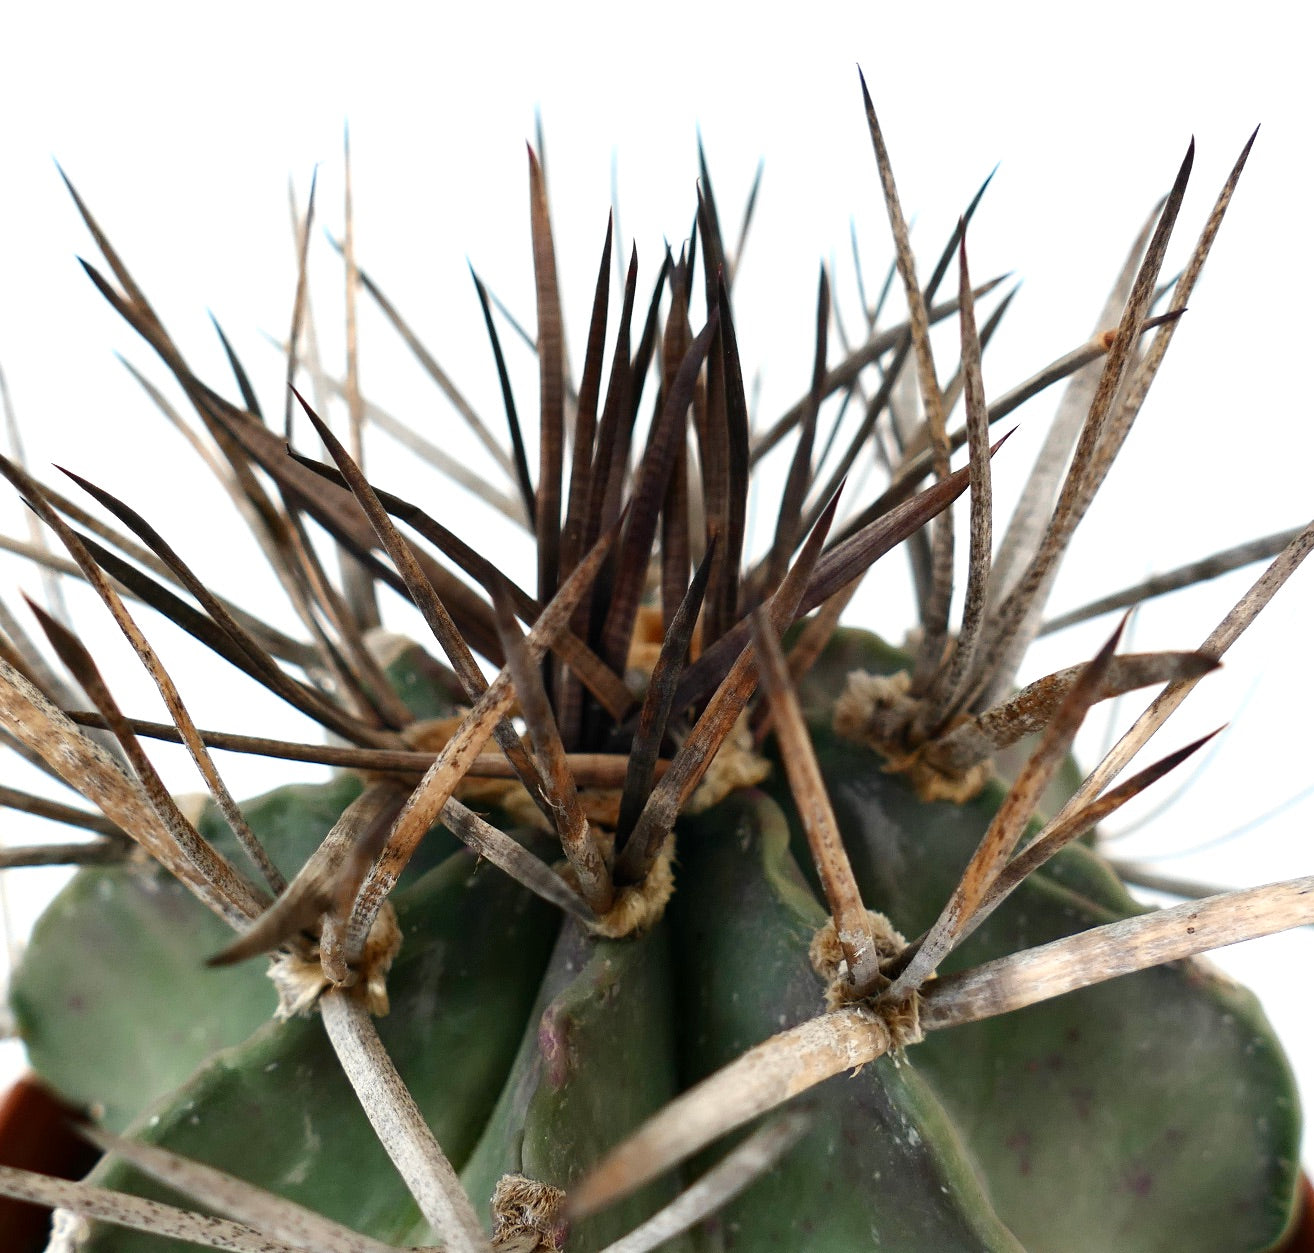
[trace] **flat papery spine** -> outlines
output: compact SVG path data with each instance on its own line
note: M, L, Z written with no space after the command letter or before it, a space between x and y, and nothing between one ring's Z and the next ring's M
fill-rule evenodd
M606 1247L602 1253L649 1253L721 1209L750 1185L765 1175L807 1131L809 1123L807 1116L794 1114L779 1118L759 1128L660 1211L624 1237Z
M52 1178L0 1164L0 1194L123 1227L210 1248L228 1250L232 1253L304 1253L304 1245L292 1245L268 1237L246 1225L210 1215L197 1214L169 1205L83 1183Z
M913 1047L925 1031L950 1027L1006 1013L1133 972L1314 921L1314 875L1118 920L930 983L909 1001L885 1007L884 1017L867 1006L845 1006L773 1036L679 1096L596 1164L570 1196L570 1214L579 1218L614 1203L734 1129L844 1071L862 1067L896 1047Z
M348 991L332 990L321 999L320 1010L333 1048L378 1138L405 1181L421 1211L449 1253L483 1253L487 1246L481 1225L455 1171L441 1149L383 1047L367 1010Z

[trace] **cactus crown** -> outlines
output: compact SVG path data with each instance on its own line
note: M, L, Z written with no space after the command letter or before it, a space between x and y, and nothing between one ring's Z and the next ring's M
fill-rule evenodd
M100 808L81 860L154 859L237 937L216 946L212 923L197 923L195 952L244 979L246 959L269 954L282 1019L314 1013L412 1198L406 1221L362 1210L326 1218L138 1137L89 1132L103 1148L230 1217L204 1220L92 1187L0 1180L80 1213L191 1239L208 1224L234 1247L367 1249L430 1230L449 1249L484 1249L487 1240L448 1159L494 1199L498 1248L596 1248L659 1208L667 1239L713 1212L805 1149L879 1133L886 1154L893 1109L911 1131L890 1161L893 1207L861 1203L892 1246L996 1248L1041 1247L1001 1176L981 1182L949 1123L968 1099L934 1042L939 1028L979 1022L1122 974L1309 919L1309 880L1141 916L1079 838L1200 746L1190 745L1115 787L1110 783L1301 561L1312 531L1281 536L1256 587L1196 652L1118 655L1118 631L1091 662L1012 688L1063 554L1143 404L1250 151L1242 152L1180 277L1161 288L1160 271L1187 184L1191 153L1136 246L1116 292L1118 323L993 403L982 386L981 356L1009 298L979 327L975 303L998 287L969 277L966 238L975 199L928 277L917 272L881 131L862 87L908 315L887 330L869 308L865 341L833 364L831 294L821 274L811 390L769 428L751 429L732 308L735 260L704 168L695 231L643 304L630 259L619 316L610 306L612 232L605 241L578 385L568 377L545 177L529 154L539 380L538 471L531 471L488 291L474 280L503 388L510 450L468 408L343 240L350 306L363 289L397 326L507 472L509 486L473 485L534 536L536 586L520 588L437 516L367 480L359 446L366 408L352 367L342 385L350 421L344 444L297 391L272 423L231 352L239 404L197 379L76 191L74 196L113 277L86 266L99 290L162 358L202 423L202 443L304 619L311 643L291 638L215 595L145 517L88 480L69 475L118 521L104 525L13 462L2 468L105 601L164 694L174 726L149 725L122 713L81 641L49 612L33 607L74 687L16 635L5 649L0 716L12 737ZM330 732L326 748L199 732L124 600L146 602ZM516 984L500 1067L467 1131L436 1134L430 1103L448 1099L429 1036L459 1030L459 989L425 1001L406 980L457 978L435 953L466 940L485 1000ZM238 807L211 761L212 747L319 761L348 770L331 789L327 827L285 836L268 812ZM702 1039L742 990L770 1016L724 1029L719 1045L664 1077L645 1051L672 990L646 965L671 946L697 980ZM1049 441L1000 544L992 537L991 434L1025 400L1062 379L1068 387ZM920 622L906 659L838 623L858 579L896 545L911 558ZM1101 766L1054 805L1051 791L1087 708L1110 695L1168 684ZM842 1072L868 1066L860 1132L832 1100L767 1122L681 1196L670 1172L719 1137ZM167 795L141 743L150 736L181 737L207 780L214 806L198 816ZM794 442L770 544L750 554L746 510L749 474L767 451ZM119 1131L152 1099L186 1143L184 1108L222 1108L214 1064L176 1102L149 1085L121 1110L101 1093L106 1124ZM1260 1241L1279 1236L1291 1210L1292 1162L1267 1160L1247 1197ZM310 1041L319 1024L290 1022L251 1036L220 1069L252 1076ZM380 583L414 603L447 661L440 663L380 631ZM1076 911L1044 946L1009 899L1038 885ZM759 1219L765 1197L750 1187L743 1248L832 1237ZM475 871L463 854L402 883L440 824L494 868ZM951 624L955 500L968 497L967 581L961 621ZM874 501L847 500L845 476L870 443L889 471ZM960 359L947 384L933 357L931 325L957 317ZM34 956L16 997L37 1052L45 1041ZM904 1195L926 1136L944 1196ZM255 1026L231 1005L197 1011L236 1046ZM322 462L288 446L302 411L330 456ZM906 1051L913 1067L926 1049L935 1100L892 1063ZM337 584L310 536L312 520L341 550ZM1202 1015L1240 1012L1216 989L1189 994ZM656 1248L651 1223L608 1247ZM1003 790L992 763L1026 741ZM904 378L916 378L919 417L898 402ZM499 963L539 947L545 956L508 974ZM288 385L297 378L300 312L289 343ZM589 1117L571 1103L589 1083L600 1093ZM1261 1089L1286 1083L1269 1049ZM798 874L787 847L791 830L812 880Z

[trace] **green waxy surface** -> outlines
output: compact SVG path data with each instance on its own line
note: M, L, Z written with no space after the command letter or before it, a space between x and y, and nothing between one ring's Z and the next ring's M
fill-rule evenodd
M401 646L389 650L385 672L392 688L411 712L419 719L448 718L455 712L457 698L449 685L452 680L451 672L441 665L421 646L412 642L403 642L393 637Z
M260 960L210 970L203 962L232 940L233 932L167 874L148 863L79 870L39 921L11 989L12 1002L33 1067L73 1103L91 1108L108 1129L121 1131L136 1114L180 1083L210 1055L245 1039L272 1016L277 998ZM305 862L362 786L356 775L344 772L321 784L291 784L250 801L242 808L249 824L274 861L288 878ZM410 882L453 852L458 842L443 829L435 829L420 846L405 882ZM240 866L243 857L227 824L213 805L207 805L197 824L199 831Z
M566 1189L596 1160L679 1091L676 1068L675 1019L666 925L662 925L633 941L592 941L573 922L564 928L552 957L541 998L527 1025L521 1049L483 1140L462 1177L482 1216L496 1180L504 1173L518 1173ZM569 1253L588 1253L614 1241L675 1196L676 1181L668 1178L656 1181L627 1200L577 1225L570 1235ZM673 1253L691 1253L697 1246L685 1238L665 1245Z
M799 1100L812 1120L806 1135L775 1167L709 1224L726 1250L803 1250L833 1253L869 1248L916 1253L925 1251L994 1250L1018 1253L1021 1248L992 1212L954 1130L932 1090L920 1079L914 1052L906 1062L883 1058L855 1075L839 1075ZM808 944L825 917L790 856L785 818L769 797L754 792L737 794L706 814L682 824L679 889L672 904L685 1083L695 1082L775 1032L823 1012L824 987L807 959Z
M871 632L841 627L834 631L826 647L806 674L797 683L797 693L805 721L810 725L829 726L837 697L844 690L848 675L855 670L886 675L908 668L909 657ZM787 635L785 641L788 646L791 638Z
M396 899L404 942L390 978L391 1012L377 1021L380 1037L444 1150L458 1166L467 1158L494 1105L538 987L557 920L555 913L489 866L477 867L471 855L458 853ZM423 1228L418 1212L351 1093L318 1018L269 1023L243 1044L219 1054L136 1123L132 1133L260 1184L379 1239L410 1241ZM89 1247L99 1253L157 1253L167 1241L103 1227ZM95 1182L166 1199L172 1194L119 1163L98 1167Z
M911 1054L942 1100L978 1162L999 1214L1032 1253L1161 1250L1261 1250L1271 1247L1288 1221L1295 1190L1299 1139L1299 1111L1288 1066L1255 999L1198 963L1181 963L1112 981L999 1019L933 1034ZM881 772L873 754L813 727L821 768L865 898L911 937L931 925L983 834L999 798L996 790L964 806L920 803L903 781ZM1074 846L1021 886L942 967L947 973L1141 911L1095 855Z
M907 1052L821 1086L802 1100L813 1120L802 1142L722 1213L666 1247L678 1253L880 1249L1068 1253L1266 1250L1283 1231L1294 1195L1299 1118L1288 1068L1252 996L1191 962L1103 984L997 1020L935 1033ZM680 826L676 895L665 923L635 942L592 942L498 873L460 853L423 873L454 846L447 832L430 832L395 899L406 940L389 980L393 1007L379 1034L482 1214L497 1177L509 1169L565 1186L668 1098L775 1032L821 1011L822 990L805 954L821 915L799 826L779 776L765 793L747 792ZM268 1023L275 999L260 962L212 972L201 965L230 933L165 876L140 866L84 869L41 921L13 994L35 1066L72 1099L103 1106L105 1121L269 1187L372 1235L400 1244L427 1243L431 1236L351 1095L318 1020ZM911 937L933 922L1000 801L997 787L966 805L924 804L867 749L838 741L828 728L834 698L850 668L892 669L899 656L864 632L842 632L800 691L832 801L865 898ZM947 973L1142 909L1095 854L1075 845L1030 880L943 967ZM285 872L295 872L361 787L345 773L324 784L284 788L245 806L252 826ZM572 1233L567 1253L589 1253L632 1228L728 1149L729 1141ZM442 717L451 705L416 658L388 673L418 714ZM173 1247L161 1239L98 1228L95 1253L147 1253ZM131 1170L111 1162L96 1181L180 1201ZM232 836L211 808L200 828L236 860Z
M233 933L170 876L148 863L85 868L77 873L40 919L11 988L12 1002L33 1068L72 1102L91 1108L110 1130L121 1130L139 1110L177 1085L210 1054L245 1039L271 1016L277 1000L260 962L219 969L204 969L203 961L230 941ZM250 825L281 869L290 874L305 860L362 786L354 776L343 774L322 785L293 785L258 798L244 808ZM198 828L236 861L236 842L218 812L208 806Z
M233 932L165 873L144 864L130 868L88 868L80 871L41 917L10 992L31 1065L69 1101L92 1111L110 1130L121 1131L146 1104L174 1088L207 1056L246 1038L271 1016L277 998L260 962L218 970L202 969L202 960L228 942Z
M248 824L281 872L290 879L311 855L342 813L361 793L363 785L356 773L345 771L333 774L325 784L305 783L288 784L244 803L241 807ZM254 878L255 871L246 869L245 859L227 823L215 804L207 802L196 828L221 851Z

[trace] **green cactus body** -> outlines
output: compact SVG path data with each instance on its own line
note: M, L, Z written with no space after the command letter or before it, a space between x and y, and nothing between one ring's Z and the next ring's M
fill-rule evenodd
M1269 1248L1286 1225L1298 1148L1299 1114L1284 1059L1252 996L1191 964L1139 974L1008 1017L935 1035L907 1054L831 1080L808 1097L809 1132L778 1168L673 1249L1104 1250ZM521 1173L562 1188L673 1095L780 1029L815 1014L823 986L808 961L808 945L825 914L788 844L798 820L775 772L770 792L741 791L679 828L678 888L666 921L637 940L592 941L494 870L458 851L397 894L404 945L390 978L391 1010L379 1028L406 1082L482 1210L502 1174ZM273 989L250 965L196 973L222 938L222 927L184 893L151 869L93 868L79 872L35 938L13 993L35 1065L65 1094L104 1112L106 1124L231 1171L387 1241L419 1243L430 1237L396 1173L375 1142L316 1022L268 1023ZM813 724L820 761L867 897L911 934L929 922L998 802L997 790L966 806L922 802L869 751ZM956 966L1016 950L1138 909L1100 860L1076 845L1034 878L969 942ZM255 827L278 858L303 857L360 786L346 774L325 785L287 787L249 806ZM678 1181L669 1178L573 1231L568 1249L601 1249L671 1198ZM177 1195L121 1164L100 1167L96 1181L177 1202ZM101 1228L87 1249L137 1252L165 1247L157 1237ZM88 1004L85 987L111 987L124 969L142 975L129 1011L107 999ZM875 638L847 631L833 645L836 663L881 656ZM163 1068L138 1039L143 1015L171 1056ZM815 669L809 708L824 709L819 686L834 669L829 658ZM158 1031L174 1015L190 1035Z
M42 617L53 646L131 766L116 763L21 669L0 657L0 721L109 817L103 863L80 870L37 928L11 995L34 1068L111 1132L210 1165L265 1191L224 1191L213 1207L254 1227L215 1247L319 1249L280 1197L391 1247L439 1243L457 1253L639 1253L658 1246L644 1228L709 1194L659 1245L683 1253L969 1253L1273 1253L1296 1211L1300 1120L1291 1072L1256 1001L1192 956L1217 944L1310 920L1314 881L1295 880L1229 914L1234 897L1158 914L1137 903L1087 842L1093 824L1194 751L1186 748L1120 786L1085 784L1068 751L1088 706L1141 686L1195 683L1235 636L1195 653L1116 654L1117 634L1095 659L1014 691L1015 671L1061 550L1147 389L1176 317L1141 339L1190 159L1119 293L1123 321L1045 377L1091 368L1071 385L1090 414L1049 527L993 584L988 516L990 437L962 228L925 293L917 284L878 126L867 104L911 308L908 325L827 366L828 285L821 283L814 388L787 420L751 444L726 257L709 188L699 206L698 257L669 258L642 323L631 269L607 378L609 232L578 394L567 388L545 186L530 158L541 377L540 472L533 482L508 398L516 455L506 462L538 549L536 594L509 584L497 554L477 554L421 508L376 490L317 415L308 413L337 468L287 456L235 360L242 409L195 379L94 223L117 283L101 287L170 366L245 493L286 583L299 588L316 643L302 646L227 609L139 516L99 489L81 484L161 558L149 576L67 531L43 488L15 465L2 468L123 616L101 568L326 728L332 747L288 750L339 767L327 783L286 786L245 806L246 825L273 867L259 884L221 787L195 822L156 789L138 738L72 633ZM818 453L818 413L880 362L870 419L887 421L892 381L917 358L926 426L892 431L891 489L837 522L835 489L872 434L869 421ZM837 621L849 589L878 557L907 540L920 586L921 642L906 655ZM954 470L925 311L956 249L968 468ZM57 1198L75 1211L133 1194L207 1212L216 1184L154 1182L160 1163L115 1142L89 1183ZM757 563L746 558L748 466L766 446L799 431L775 536ZM410 595L452 667L416 644L382 646L371 578ZM68 1238L82 1253L164 1253L174 1238L96 1221ZM950 631L953 501L964 492L973 517L969 582L961 628ZM314 518L345 559L341 595L293 536ZM1284 547L1245 605L1262 604L1314 544L1309 530ZM1241 167L1239 163L1170 306L1185 302ZM662 367L651 425L635 427L653 359ZM691 326L691 294L700 290L707 322ZM0 1190L38 1186L0 1171ZM335 1249L380 1248L337 1233ZM564 413L576 418L568 466ZM490 683L473 654L502 669Z

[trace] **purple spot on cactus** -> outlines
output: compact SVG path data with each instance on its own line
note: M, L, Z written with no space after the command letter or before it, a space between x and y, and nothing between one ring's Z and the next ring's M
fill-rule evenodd
M1072 1088L1069 1093L1078 1119L1083 1121L1089 1118L1093 1107L1094 1093L1090 1088Z
M1061 1070L1065 1064L1065 1060L1061 1053L1054 1052L1046 1056L1045 1063L1046 1067L1049 1071L1054 1072Z
M571 1065L569 1042L569 1032L570 1020L568 1014L550 1006L540 1020L538 1038L540 1054L545 1064L548 1081L554 1089L561 1089L570 1077Z
M1153 1184L1153 1176L1147 1171L1142 1170L1129 1173L1124 1180L1124 1187L1138 1197L1145 1197L1150 1194Z
M1075 1044L1079 1042L1081 1037L1080 1029L1075 1026L1069 1026L1065 1032L1065 1041L1070 1044Z
M1018 1173L1024 1177L1030 1175L1032 1168L1032 1161L1028 1151L1031 1145L1032 1138L1029 1132L1019 1130L1012 1133L1005 1140L1005 1147L1017 1154L1017 1165Z
M1027 1074L1032 1074L1037 1073L1040 1068L1040 1063L1035 1059L1029 1059L1025 1064L1024 1068Z
M85 1002L82 996L75 994L67 998L67 1005L68 1009L74 1012L79 1012L85 1008Z

